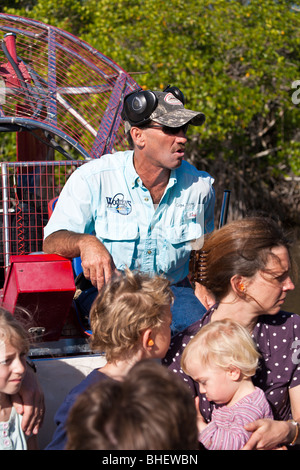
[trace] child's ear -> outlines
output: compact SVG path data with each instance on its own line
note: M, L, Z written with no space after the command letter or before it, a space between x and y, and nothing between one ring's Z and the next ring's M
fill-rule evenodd
M151 339L152 330L149 328L142 333L142 343L144 350L146 350L148 351L152 349L154 345L154 342L152 338Z
M236 381L240 379L241 375L241 371L238 367L234 366L231 365L227 371L227 375L228 374L230 379L234 381Z

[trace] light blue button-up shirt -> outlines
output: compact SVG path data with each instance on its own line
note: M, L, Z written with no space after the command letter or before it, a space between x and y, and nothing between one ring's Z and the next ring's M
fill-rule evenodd
M208 173L200 171L185 161L178 169L172 170L166 190L158 206L154 207L150 193L143 184L133 165L133 150L107 155L84 164L73 173L65 184L50 220L44 230L45 237L58 230L69 230L79 233L94 233L105 246L111 254L117 269L137 269L150 274L164 274L173 284L185 278L188 273L189 258L191 249L200 247L204 233L212 231L214 226L214 209L215 195L212 185L214 180Z

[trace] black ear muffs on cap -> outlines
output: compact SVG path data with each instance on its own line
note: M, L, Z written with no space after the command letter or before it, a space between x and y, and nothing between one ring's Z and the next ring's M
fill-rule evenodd
M173 94L177 99L183 103L183 106L185 103L185 97L181 90L177 87L176 86L172 86L168 85L163 91L164 92L169 92Z
M157 97L152 91L148 90L140 90L132 93L126 96L123 109L121 114L123 119L128 121L132 125L138 125L145 124L149 121L149 117L155 109L157 105Z

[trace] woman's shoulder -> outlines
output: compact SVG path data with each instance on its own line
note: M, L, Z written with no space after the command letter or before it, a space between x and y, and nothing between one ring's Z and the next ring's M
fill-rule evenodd
M281 348L291 348L291 342L300 338L300 315L289 312L281 311L275 315L265 315L260 317L253 332L254 337L259 344L261 348L268 350L272 346L277 349L279 343ZM275 354L274 349L272 353Z
M281 310L275 315L262 315L259 319L259 323L268 327L273 328L271 327L277 328L275 327L292 328L296 328L300 327L300 315L294 313Z

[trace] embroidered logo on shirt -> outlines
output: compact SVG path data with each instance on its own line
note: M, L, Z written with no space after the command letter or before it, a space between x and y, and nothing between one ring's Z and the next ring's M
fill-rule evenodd
M119 193L118 193L112 197L106 197L107 205L107 209L113 212L120 213L118 214L124 215L128 215L132 210L132 204L130 200L125 200L124 195L125 194Z

